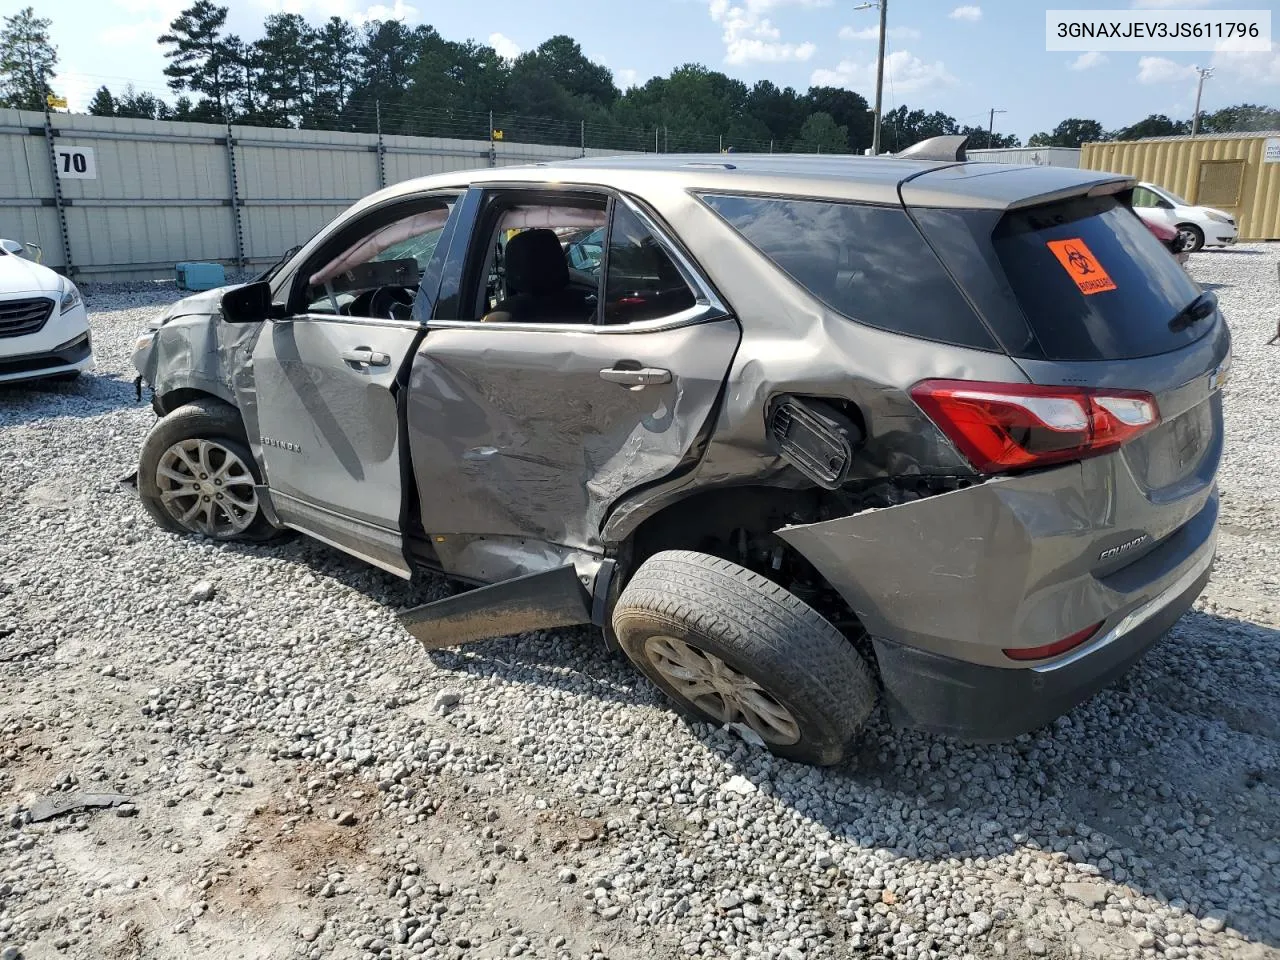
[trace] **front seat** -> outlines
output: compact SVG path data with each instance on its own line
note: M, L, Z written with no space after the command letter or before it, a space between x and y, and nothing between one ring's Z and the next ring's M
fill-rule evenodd
M571 289L568 265L558 237L551 229L538 228L523 231L508 240L505 253L506 296L482 319L487 321L544 322L580 323L590 321L594 307L589 306L585 294Z

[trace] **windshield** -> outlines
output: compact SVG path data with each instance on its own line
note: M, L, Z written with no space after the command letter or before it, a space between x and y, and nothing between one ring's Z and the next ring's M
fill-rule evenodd
M1170 201L1178 205L1187 206L1191 204L1183 197L1165 188L1156 188L1156 192L1162 195Z

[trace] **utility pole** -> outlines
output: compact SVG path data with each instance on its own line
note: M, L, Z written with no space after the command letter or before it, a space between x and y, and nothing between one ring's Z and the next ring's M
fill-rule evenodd
M988 149L992 148L993 142L994 116L998 113L1004 113L1008 110L993 108L990 111L989 121L988 142Z
M1213 76L1215 71L1212 67L1195 67L1198 74L1198 82L1191 136L1197 136L1199 131L1200 117L1200 108L1203 86L1205 81Z
M873 2L862 3L851 9L856 10L879 8L879 33L875 103L874 110L872 155L880 154L882 106L887 16L887 0L873 0Z

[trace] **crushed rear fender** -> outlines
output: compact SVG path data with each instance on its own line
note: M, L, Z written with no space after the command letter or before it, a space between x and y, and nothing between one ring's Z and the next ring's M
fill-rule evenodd
M506 580L404 611L398 616L406 630L427 649L438 649L540 629L591 623L592 600L571 563L550 570Z
M924 499L813 524L784 527L776 533L806 557L846 600L871 635L977 663L1007 665L1001 648L1049 643L1109 617L1122 600L1093 571L1097 558L1095 543L1115 522L1105 490L1089 490L1078 463L1027 475L998 479Z

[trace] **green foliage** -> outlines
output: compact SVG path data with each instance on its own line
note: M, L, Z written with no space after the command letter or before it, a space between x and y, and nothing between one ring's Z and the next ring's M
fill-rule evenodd
M115 98L105 85L98 88L88 108L90 115L99 116L116 116L116 105Z
M1107 140L1111 138L1103 129L1100 123L1094 120L1070 118L1058 124L1051 133L1037 133L1028 140L1028 146L1047 146L1077 148L1087 142L1098 142Z
M798 151L808 153L847 153L849 149L847 126L838 125L828 112L816 112L809 115L802 126L794 147Z
M496 129L508 141L586 145L619 149L685 151L864 152L872 143L873 116L864 96L843 88L814 86L803 92L762 79L751 86L698 63L688 63L621 92L607 66L592 61L573 38L560 34L509 60L482 42L448 40L429 24L410 27L400 21L369 21L359 30L337 15L315 26L298 14L276 13L265 17L261 36L249 43L225 32L228 8L209 0L194 0L158 39L169 62L165 69L170 89L182 94L171 109L154 96L127 90L118 98L102 86L89 107L93 114L327 129L481 139ZM57 55L48 39L49 24L28 8L6 19L0 38L0 102L40 107L39 71L51 76ZM900 105L884 114L880 149L894 153L931 136L964 134L971 149L1017 147L1019 137L961 123L945 113ZM1190 123L1156 114L1109 134L1093 119L1070 118L1030 138L1027 145L1077 147L1086 142L1188 133ZM1280 129L1280 109L1242 104L1201 115L1204 133Z
M1280 109L1247 103L1225 108L1211 113L1201 113L1201 133L1225 133L1266 131L1280 130Z
M238 53L221 33L229 8L215 5L208 0L196 0L193 6L183 11L170 23L169 32L158 37L159 45L166 47L165 57L170 61L164 70L170 88L175 91L188 90L203 94L212 102L218 119L226 117L232 108Z
M5 17L0 32L0 106L31 110L44 110L48 85L54 76L58 57L49 35L50 19L36 17L33 7L25 7L12 16Z
M1118 140L1134 140L1149 137L1168 136L1189 133L1191 125L1189 121L1175 121L1162 114L1153 114L1130 126L1122 128L1107 135L1107 139Z

